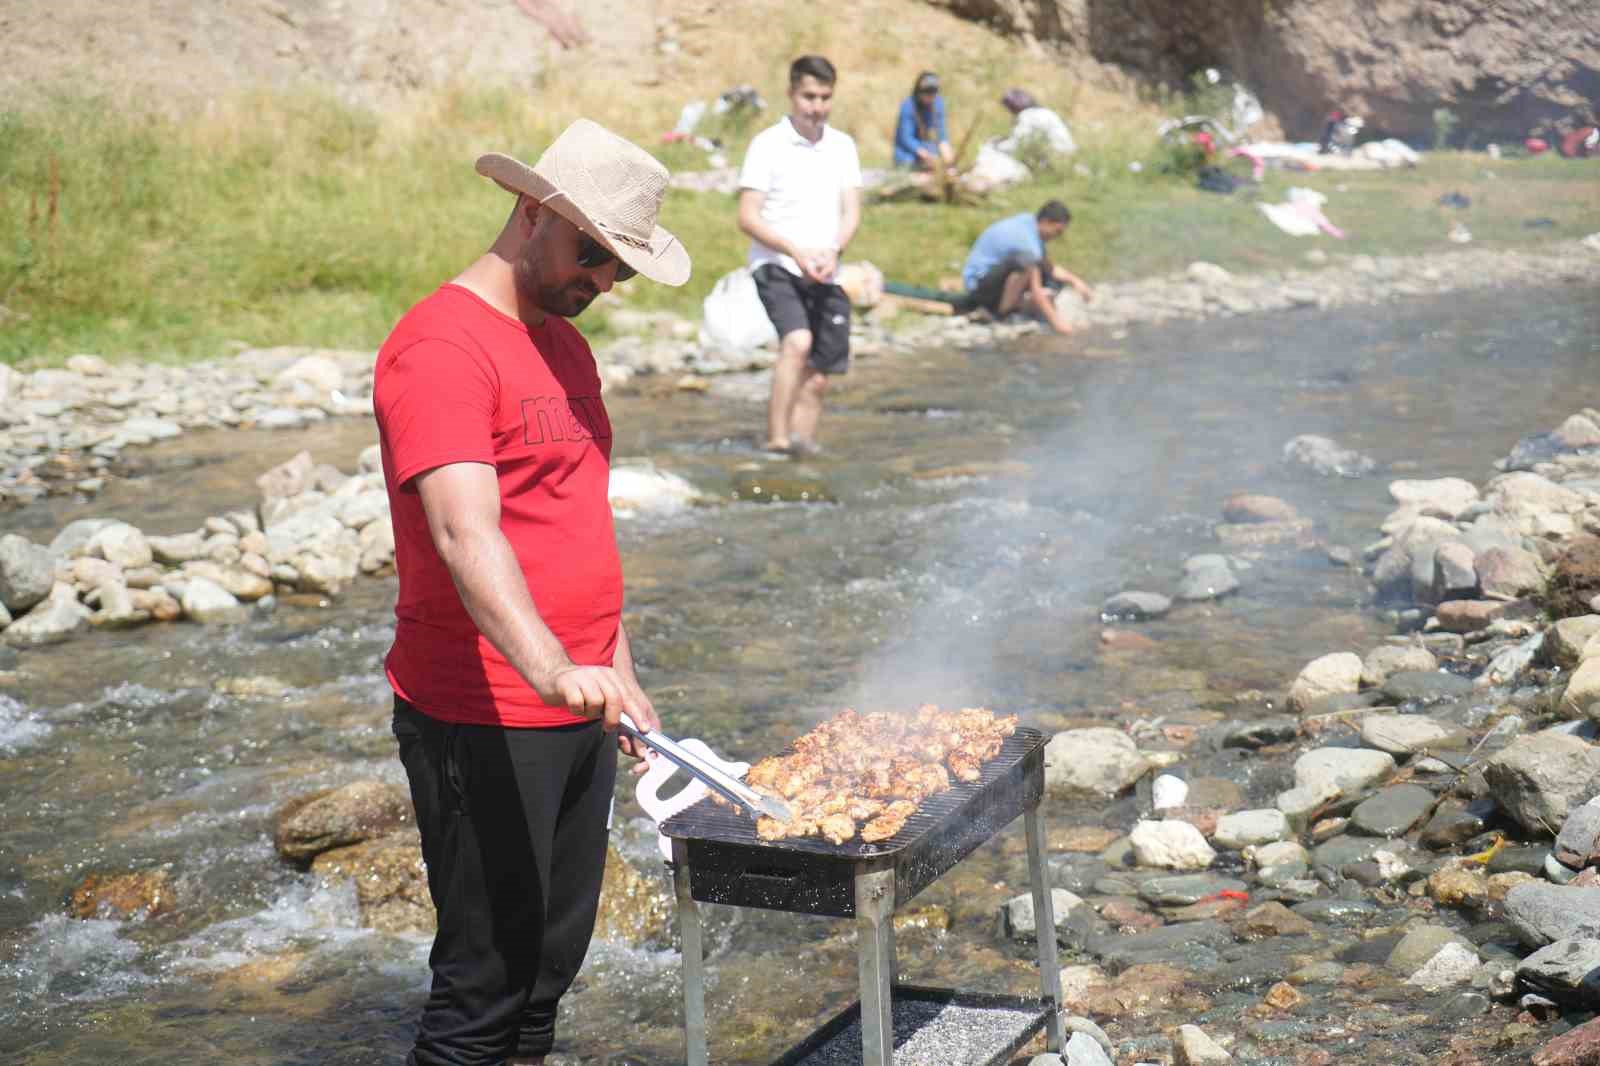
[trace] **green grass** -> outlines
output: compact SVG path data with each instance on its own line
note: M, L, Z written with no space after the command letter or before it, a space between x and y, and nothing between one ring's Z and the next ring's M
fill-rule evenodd
M178 361L217 356L234 343L375 347L404 309L478 255L495 235L509 206L505 194L473 173L470 161L482 150L508 147L501 131L518 130L512 150L545 143L557 130L533 100L506 92L439 92L415 112L382 118L317 95L255 95L219 104L210 114L180 118L129 114L94 98L62 97L26 112L0 112L0 361L51 364L75 352ZM969 245L991 220L1055 197L1070 203L1076 220L1055 256L1094 283L1172 271L1200 258L1243 271L1298 265L1313 245L1337 253L1412 254L1453 248L1445 234L1458 218L1470 227L1478 245L1522 246L1600 230L1600 164L1551 159L1492 161L1481 155L1440 154L1403 173L1269 174L1261 195L1274 201L1296 182L1328 193L1328 217L1351 233L1350 241L1294 239L1277 232L1246 199L1196 191L1187 175L1163 173L1144 118L1077 129L1083 150L1063 173L967 207L912 203L870 205L848 257L871 259L892 279L930 286L957 272ZM735 228L732 196L673 192L663 218L692 251L696 274L682 290L636 282L618 288L629 306L694 314L718 276L742 263L747 242ZM700 165L702 153L627 130L677 168ZM716 128L734 162L762 122ZM1474 201L1464 212L1435 205L1438 195L1455 189ZM867 163L879 162L885 148L862 136ZM603 314L584 322L591 335L605 336ZM978 137L998 131L999 119L988 115ZM1536 216L1555 220L1554 228L1524 228Z

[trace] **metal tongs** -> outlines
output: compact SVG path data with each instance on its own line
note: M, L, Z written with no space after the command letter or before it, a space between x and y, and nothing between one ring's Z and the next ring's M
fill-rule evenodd
M786 802L780 798L760 793L720 768L705 761L679 743L659 732L640 730L627 714L623 713L620 718L620 729L624 734L641 742L747 811L771 817L782 822L793 821L793 814Z

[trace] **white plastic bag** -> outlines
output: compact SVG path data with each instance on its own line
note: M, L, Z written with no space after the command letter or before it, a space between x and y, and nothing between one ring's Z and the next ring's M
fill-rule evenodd
M1030 176L1030 170L1026 165L991 144L986 143L980 146L976 160L970 172L972 176L983 180L990 187L1024 181Z
M701 346L727 352L738 352L775 344L778 339L776 331L758 295L753 277L748 267L741 267L721 277L703 303L703 321L700 333Z

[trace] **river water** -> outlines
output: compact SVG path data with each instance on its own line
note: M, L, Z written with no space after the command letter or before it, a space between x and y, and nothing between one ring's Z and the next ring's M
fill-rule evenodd
M691 480L711 501L678 514L621 521L630 633L643 679L672 734L700 737L727 756L756 759L840 706L991 705L1045 730L1145 720L1194 725L1275 713L1273 701L1308 659L1333 650L1365 651L1391 632L1358 572L1331 564L1324 549L1275 548L1252 555L1241 593L1135 627L1154 643L1128 652L1103 645L1099 604L1124 588L1171 593L1185 556L1213 549L1221 499L1240 489L1283 497L1313 519L1321 542L1360 550L1392 505L1384 487L1392 477L1462 476L1480 484L1520 435L1551 428L1595 396L1600 314L1591 293L1533 289L1360 310L1255 317L862 361L835 396L824 427L828 454L806 463L772 463L752 448L763 415L759 380L720 379L710 394L647 392L611 400L618 460L645 459ZM270 813L294 794L368 777L399 782L380 663L392 635L393 579L366 579L328 604L288 603L239 627L151 626L24 653L21 681L0 690L0 1058L21 1063L399 1063L427 983L426 940L361 930L352 889L324 886L275 858ZM849 923L709 907L713 1061L768 1062L854 998L855 952ZM43 541L71 517L114 514L154 533L178 532L255 499L254 477L301 448L349 470L374 431L351 419L296 432L192 434L143 453L138 471L89 504L53 498L0 520ZM950 931L901 935L902 975L917 982L1023 993L1037 989L1028 949L995 938L995 908L1028 885L1020 829L1014 826L921 895L950 913ZM572 1062L597 1063L625 1052L650 1065L682 1061L679 961L675 952L597 944L564 1013L559 1049ZM1425 1062L1459 1024L1429 1018L1423 993L1381 986L1326 994L1279 1036L1256 1034L1239 1046L1242 1061L1293 1062L1297 1049L1344 1039L1346 1062ZM177 902L170 914L124 923L66 918L63 900L86 875L167 866ZM1377 459L1379 471L1362 479L1322 478L1281 461L1283 443L1302 432L1327 436ZM1259 990L1215 989L1212 1011L1154 1016L1113 1028L1132 1037L1196 1018L1224 1034ZM652 834L626 784L619 787L617 842L644 867L659 871ZM1131 824L1132 802L1046 806L1048 828ZM273 695L229 696L217 684L228 678L274 678ZM755 502L750 485L780 492L821 489L824 502ZM1410 1023L1348 1037L1352 1010ZM1503 1026L1504 1010L1472 1024Z

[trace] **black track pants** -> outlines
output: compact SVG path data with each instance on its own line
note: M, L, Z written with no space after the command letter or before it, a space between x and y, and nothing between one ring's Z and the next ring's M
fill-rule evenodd
M438 928L430 957L432 983L409 1066L490 1066L513 1055L537 1056L551 1051L558 1000L572 984L587 951L595 918L607 844L606 825L616 772L617 744L596 722L551 729L514 729L449 724L427 716L397 696L392 724L415 806Z

